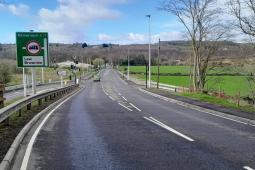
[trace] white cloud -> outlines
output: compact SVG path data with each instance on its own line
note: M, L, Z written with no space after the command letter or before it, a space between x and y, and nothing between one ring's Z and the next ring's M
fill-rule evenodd
M103 42L108 41L109 43L118 44L122 44L120 45L127 44L147 44L148 42L148 35L146 34L132 33L128 33L128 34L116 36L114 36L106 34L99 34L97 39ZM184 40L185 38L184 34L182 32L178 32L175 31L171 32L162 32L158 34L153 34L151 37L152 43L157 43L160 37L161 41L167 41L180 40Z
M113 37L109 35L105 34L99 34L98 37L99 40L102 41L112 41L113 39Z
M132 42L144 42L146 40L146 36L143 34L141 34L129 33L127 39Z
M27 14L30 8L28 8L30 7L24 4L17 4L19 5L12 4L8 4L0 3L0 10L5 10L13 14L14 15L19 16L23 16Z
M39 11L39 21L38 28L39 30L48 31L52 36L50 41L57 42L71 43L77 41L82 41L86 38L84 33L86 29L90 24L92 22L97 20L106 19L113 19L117 18L121 15L120 11L116 10L110 8L110 5L118 3L122 3L126 1L124 0L117 1L111 0L87 0L86 2L83 0L58 0L59 4L57 8L53 10L46 9L44 8Z

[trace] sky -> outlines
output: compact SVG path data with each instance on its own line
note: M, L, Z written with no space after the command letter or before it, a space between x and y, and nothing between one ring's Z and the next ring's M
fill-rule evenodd
M33 30L36 32L49 32L49 41L55 43L80 43L85 42L89 44L114 43L115 44L133 44L148 43L148 35L149 21L146 15L151 14L151 28L152 42L157 42L159 38L164 41L179 40L185 39L184 35L185 31L184 27L180 24L174 16L166 12L158 10L161 0L45 0L41 1L35 0L4 0L4 3L0 0L0 14L1 18L0 37L0 43L15 43L15 32Z

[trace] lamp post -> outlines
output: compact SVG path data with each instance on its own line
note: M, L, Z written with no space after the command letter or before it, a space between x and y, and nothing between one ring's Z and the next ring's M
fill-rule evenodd
M159 38L158 47L158 59L157 63L158 67L157 78L157 90L159 87L159 75L160 67L159 69L160 55L160 40Z
M148 74L148 88L152 87L151 86L151 15L146 15L147 18L148 16L149 22L149 52L148 67L149 67Z
M128 49L128 65L127 76L127 80L130 80L130 55L129 46Z

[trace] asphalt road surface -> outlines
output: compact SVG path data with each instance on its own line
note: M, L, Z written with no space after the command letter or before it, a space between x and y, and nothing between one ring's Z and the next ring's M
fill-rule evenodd
M26 168L30 170L39 169L52 170L83 169L154 169L193 170L208 169L212 170L245 169L250 169L255 168L255 127L194 110L154 97L139 90L123 82L113 70L108 69L101 73L102 78L101 82L96 82L90 81L86 83L86 88L59 107L54 112L43 126L36 139L30 153Z
M24 96L24 93L23 89L18 89L20 90L15 90L5 93L4 94L5 99L6 97L6 101L14 99L20 97ZM56 88L60 88L60 84L48 84L50 85L37 86L37 93L41 93L47 90L51 90ZM32 94L32 88L28 88L27 90L27 94L30 95Z

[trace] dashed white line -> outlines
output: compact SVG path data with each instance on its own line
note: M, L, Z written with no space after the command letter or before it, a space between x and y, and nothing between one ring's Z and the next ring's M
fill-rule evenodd
M115 99L111 96L109 95L108 97L112 100L114 101Z
M132 103L128 103L137 110L141 112L141 110L133 104Z
M191 138L183 134L168 126L159 121L152 117L148 118L149 117L145 117L143 118L165 129L185 139L191 142L193 142L195 141Z
M244 166L243 168L247 170L253 170L255 169L248 167L250 166Z
M122 98L126 101L128 101L126 98L122 96Z
M129 108L120 103L118 103L119 105L130 111L134 111Z
M75 95L78 93L76 93L66 99L53 109L43 120L37 128L29 142L27 147L26 150L22 163L20 170L26 170L27 168L28 163L31 152L32 152L33 146L38 135L41 129L47 121L49 118L56 110L57 109L67 101Z

